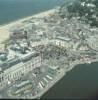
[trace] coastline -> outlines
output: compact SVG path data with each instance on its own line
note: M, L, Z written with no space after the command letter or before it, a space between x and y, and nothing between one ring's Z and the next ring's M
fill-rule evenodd
M77 66L80 65L88 64L90 63L86 62L77 61L75 62L69 65L71 66L67 69L65 70L61 69L63 70L55 77L54 81L50 82L52 83L48 85L45 89L46 90L44 90L39 94L32 99L41 98L42 98L43 95L47 92L55 85L62 79L65 77L66 77L67 73L68 73ZM90 64L98 62L98 59L96 60L91 61L91 63Z
M47 92L56 84L63 78L65 77L68 72L69 72L74 68L79 65L88 64L90 63L87 62L76 61L74 62L72 64L71 63L69 68L65 70L61 69L60 73L58 73L58 74L53 81L52 81L46 86L44 90L35 96L30 98L33 99L38 99L42 98L43 95ZM91 61L91 64L94 63L98 62L98 59L96 60Z
M49 14L53 14L55 11L55 9L50 9L52 10L45 11L31 16L20 19L9 23L10 24L0 25L0 45L4 40L8 39L9 35L9 31L10 27L20 24L22 24L23 21L29 20L33 17L40 17L41 18L42 17L49 16Z

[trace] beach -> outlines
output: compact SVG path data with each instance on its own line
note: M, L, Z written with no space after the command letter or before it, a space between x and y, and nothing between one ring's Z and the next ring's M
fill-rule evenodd
M4 41L9 38L10 31L9 30L10 28L16 25L20 25L24 23L21 22L28 20L29 21L32 17L36 17L40 18L51 15L52 14L55 12L55 9L51 9L53 10L50 10L36 14L22 19L20 19L16 21L10 23L6 25L0 26L0 44Z

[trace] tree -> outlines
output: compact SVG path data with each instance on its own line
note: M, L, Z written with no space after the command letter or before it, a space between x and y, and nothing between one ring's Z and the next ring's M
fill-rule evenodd
M60 17L64 17L62 18L67 17L67 18L78 17L76 16L80 17L80 20L87 22L85 23L92 25L90 26L94 26L98 27L98 19L97 21L98 17L98 0L76 0L70 3L66 6L65 4L65 6L63 5L60 10L60 14L63 15ZM67 9L68 13L66 13L65 14L64 9ZM66 16L67 15L69 16Z

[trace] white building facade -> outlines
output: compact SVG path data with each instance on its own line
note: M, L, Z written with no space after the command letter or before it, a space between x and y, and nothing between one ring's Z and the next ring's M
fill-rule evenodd
M0 87L5 86L10 82L10 83L14 82L14 81L19 79L24 75L28 73L34 69L34 68L42 66L41 65L41 56L40 55L36 57L32 57L32 59L28 61L23 63L24 62L21 62L7 69L0 73Z

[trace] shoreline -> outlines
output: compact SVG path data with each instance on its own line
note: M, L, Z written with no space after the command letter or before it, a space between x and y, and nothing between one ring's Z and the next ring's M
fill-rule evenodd
M62 79L65 77L66 77L67 73L68 73L77 66L87 64L89 63L85 62L84 63L80 61L81 62L75 62L71 64L69 69L68 70L64 70L60 71L63 72L59 74L55 77L54 81L50 82L52 83L50 84L46 87L44 91L43 91L39 94L38 95L38 96L35 96L34 100L35 99L37 98L35 97L39 98L43 98L42 97L47 91L48 93L48 89L49 90L55 85ZM90 65L93 63L97 63L98 61L98 60L94 60L93 62L92 60Z
M55 85L62 79L65 77L66 77L67 73L68 73L77 66L80 65L89 64L86 62L77 61L73 63L72 63L69 68L70 69L62 70L64 69L60 69L63 71L59 71L61 72L56 76L54 80L49 83L44 89L44 90L35 96L30 98L33 99L38 99L42 98L42 96L46 93ZM90 64L98 62L98 60L95 60L90 62L92 63ZM24 99L26 98L21 98Z
M43 11L32 14L22 17L18 18L15 20L10 21L6 23L0 24L0 27L5 26L14 22L21 21L19 20L25 19L31 16L32 16L32 17L40 14L48 11L52 10L54 9L49 9L47 10L43 10Z
M9 23L10 24L0 25L0 44L7 39L8 39L9 35L9 31L10 27L17 25L22 24L23 21L29 20L33 17L40 17L41 18L42 17L49 16L49 14L53 14L55 12L56 8L52 9L36 14L32 15L31 16L20 19L17 20Z

